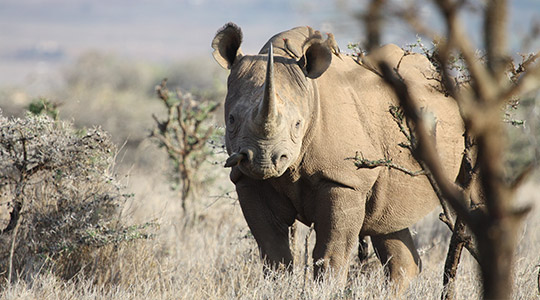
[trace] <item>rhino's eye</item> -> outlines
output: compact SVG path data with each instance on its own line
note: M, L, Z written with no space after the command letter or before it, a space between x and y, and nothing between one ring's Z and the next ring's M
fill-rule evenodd
M292 127L291 131L291 135L293 142L297 143L299 140L301 134L302 120L298 120L294 123L294 127Z
M234 124L235 120L234 116L231 114L230 113L228 120L229 124L232 124L230 125Z

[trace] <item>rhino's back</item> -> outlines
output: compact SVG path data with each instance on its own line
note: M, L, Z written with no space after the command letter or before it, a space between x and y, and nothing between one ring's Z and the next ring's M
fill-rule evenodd
M395 164L414 172L420 169L409 150L399 145L409 143L390 112L390 107L398 105L393 92L375 72L359 65L349 57L342 59L334 59L330 68L317 81L320 94L320 120L315 141L309 149L311 167L330 179L359 190L371 193L366 208L366 218L363 230L368 233L382 233L394 231L411 225L434 208L438 202L427 179L423 176L412 177L400 171L381 167L373 169L356 169L352 161L346 159L358 154L369 160L389 159ZM400 65L400 73L408 84L412 93L418 104L436 117L436 137L437 147L447 175L452 181L457 175L463 150L462 125L458 110L454 100L443 95L434 88L435 83L428 80L433 71L430 63L421 55L411 55L402 58ZM403 52L394 45L384 47L380 53L395 68L402 57Z
M286 51L285 40L287 38L288 42L289 51L292 51L299 56L301 56L302 47L309 35L309 28L306 26L302 26L300 27L296 27L286 31L278 33L271 38L269 40L261 49L258 54L264 54L268 53L269 44L272 43L274 50L274 55L279 55L294 58L296 57L291 57L290 53Z

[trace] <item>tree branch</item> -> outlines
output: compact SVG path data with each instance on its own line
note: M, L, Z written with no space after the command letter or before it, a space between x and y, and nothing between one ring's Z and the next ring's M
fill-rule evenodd
M371 169L378 167L386 167L390 169L395 169L404 173L408 175L413 176L426 175L426 172L424 170L412 171L402 166L397 165L393 163L391 159L386 158L377 160L369 160L363 157L361 152L359 157L358 151L354 158L346 158L351 159L355 161L354 164L358 169L362 168L366 168Z
M496 82L500 82L505 75L505 71L508 60L506 56L506 47L507 41L506 37L507 9L507 0L491 0L486 2L484 22L484 41L486 50L487 62L487 67Z

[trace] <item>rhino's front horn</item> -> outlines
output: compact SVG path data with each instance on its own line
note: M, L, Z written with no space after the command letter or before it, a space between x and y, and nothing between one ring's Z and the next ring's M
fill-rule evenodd
M258 126L262 126L266 133L268 133L275 127L277 118L277 106L275 90L274 85L274 80L273 47L270 42L268 56L266 77L264 90L263 99L260 103L257 114L255 120Z
M237 166L240 162L246 158L246 154L240 153L233 153L226 161L225 165L224 166L225 168Z

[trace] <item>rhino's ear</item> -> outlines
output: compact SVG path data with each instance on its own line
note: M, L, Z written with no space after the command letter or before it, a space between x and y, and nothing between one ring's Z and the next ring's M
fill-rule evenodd
M303 57L298 61L298 63L304 72L306 76L313 79L317 78L323 74L327 70L331 63L332 57L332 53L329 47L324 43L315 42L308 46L304 53Z
M231 69L233 63L243 56L240 46L242 41L242 32L239 26L231 22L224 25L218 32L212 42L213 54L215 59L223 68L227 69Z

